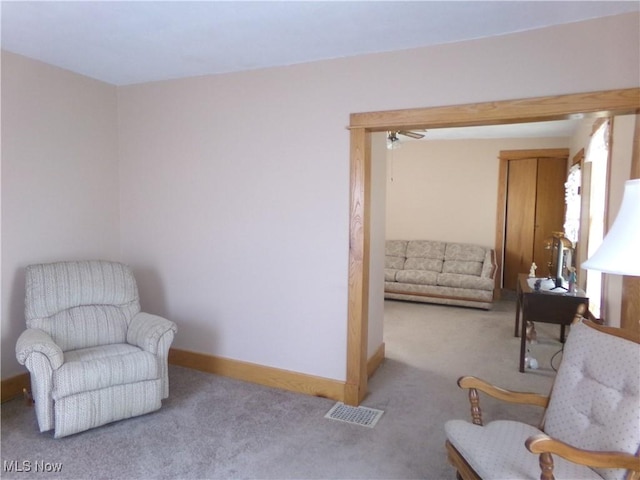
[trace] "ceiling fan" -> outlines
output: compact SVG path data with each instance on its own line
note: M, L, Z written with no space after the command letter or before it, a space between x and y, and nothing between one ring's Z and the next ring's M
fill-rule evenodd
M400 130L396 131L387 131L387 148L390 149L400 148L400 140L398 136L399 135L405 136L414 139L421 139L426 135L415 131L405 130ZM426 130L423 131L426 133Z

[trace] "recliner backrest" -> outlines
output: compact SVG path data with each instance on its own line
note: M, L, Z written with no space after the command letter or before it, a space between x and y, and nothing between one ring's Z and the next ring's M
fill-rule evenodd
M63 351L114 343L125 343L128 325L131 320L140 310L137 286L130 267L121 263L104 261L72 261L27 266L26 273L25 316L28 327L41 329L50 335Z
M602 332L581 322L572 325L563 353L563 359L557 374L545 418L544 430L550 436L579 448L597 451L623 451L635 455L640 447L640 345L632 341ZM605 479L624 479L624 472L620 470L595 469Z

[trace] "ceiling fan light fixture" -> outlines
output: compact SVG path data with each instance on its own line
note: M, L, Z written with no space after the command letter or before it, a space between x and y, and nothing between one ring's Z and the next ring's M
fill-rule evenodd
M397 149L401 147L401 144L396 131L391 131L387 132L387 149L392 150Z

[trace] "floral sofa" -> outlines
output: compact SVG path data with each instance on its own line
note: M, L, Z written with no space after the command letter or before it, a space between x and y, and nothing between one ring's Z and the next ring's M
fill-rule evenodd
M496 266L494 249L468 244L423 240L387 240L385 247L385 299L404 300L491 309L494 296Z

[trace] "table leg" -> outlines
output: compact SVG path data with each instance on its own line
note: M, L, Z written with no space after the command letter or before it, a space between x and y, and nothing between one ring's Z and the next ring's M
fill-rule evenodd
M514 336L518 338L519 332L519 323L522 303L521 292L518 284L516 295L516 308L515 325L515 329Z
M527 321L525 317L523 311L523 316L521 324L521 329L520 338L521 336L520 354L519 371L524 374L525 370L525 363L526 341L526 327Z
M566 325L564 324L562 324L561 327L560 339L561 343L565 343L565 331Z

